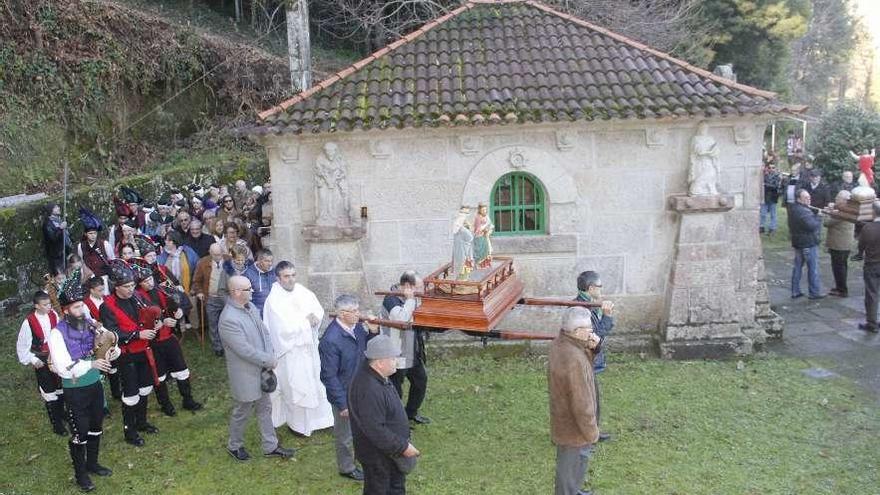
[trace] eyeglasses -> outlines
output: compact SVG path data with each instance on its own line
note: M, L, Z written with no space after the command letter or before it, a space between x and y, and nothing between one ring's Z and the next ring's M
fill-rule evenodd
M233 289L231 290L238 291L248 292L252 292L255 290L251 287L247 288L237 289Z

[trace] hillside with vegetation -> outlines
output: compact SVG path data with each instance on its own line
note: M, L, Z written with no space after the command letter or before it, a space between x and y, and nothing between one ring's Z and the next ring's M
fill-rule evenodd
M69 163L71 186L92 185L108 179L134 175L179 158L230 154L233 159L262 159L262 153L248 141L233 137L228 131L255 113L291 95L286 58L278 49L284 31L254 32L246 24L238 25L206 6L183 8L192 2L140 2L24 0L0 0L0 129L0 196L24 192L58 192L61 187L63 162ZM353 61L318 49L315 64L319 76Z

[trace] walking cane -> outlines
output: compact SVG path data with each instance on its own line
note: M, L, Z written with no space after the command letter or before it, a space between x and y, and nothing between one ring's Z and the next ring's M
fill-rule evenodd
M203 298L202 300L197 300L197 304L199 304L200 310L200 337L201 347L203 351L205 347L205 316L206 310L205 308L206 302Z

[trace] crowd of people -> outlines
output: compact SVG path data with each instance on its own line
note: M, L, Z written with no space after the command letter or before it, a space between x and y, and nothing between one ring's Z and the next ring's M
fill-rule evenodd
M90 476L110 476L112 471L98 463L103 422L120 403L124 442L136 448L147 444L142 434L159 434L150 420L149 397L155 394L162 415L178 415L168 387L176 381L183 409L195 412L204 408L196 399L180 338L194 328L201 328L215 355L225 361L233 404L229 421L227 451L237 462L250 460L243 435L250 416L256 416L265 457L290 458L296 451L281 445L275 429L285 424L295 435L309 437L314 431L333 428L338 474L364 484L364 494L405 494L405 478L420 454L411 439L411 428L432 422L420 412L428 387L425 330L411 325L425 285L416 271L404 271L382 302L378 319L361 312L358 298L342 294L332 303L335 314L325 311L316 295L297 281L295 265L287 260L278 261L263 242L272 224L270 184L249 188L239 180L230 194L226 187L193 185L166 193L153 205L132 189L124 188L113 199L116 217L109 227L88 207L79 208L80 240L71 243L70 227L57 204L48 205L43 230L48 271L43 289L33 295L33 309L22 322L16 347L20 363L33 368L53 433L66 436L77 486L86 492L96 488ZM595 375L606 368L600 341L613 329L613 305L606 301L591 310L576 307L566 315L550 361L552 439L557 446L556 494L582 494L588 456L594 443L611 437L599 429L599 388ZM601 302L601 280L595 271L578 276L576 300L588 303ZM111 400L105 400L104 382L109 383ZM407 396L402 383L409 381Z
M829 295L844 298L849 297L848 278L848 266L851 261L863 261L864 267L866 321L859 328L873 333L877 332L878 289L880 285L880 244L876 243L880 224L880 201L872 205L874 222L854 222L834 214L836 207L850 202L854 191L860 184L854 178L861 177L867 187L874 189L873 198L877 196L873 170L875 151L867 149L850 152L851 161L835 182L826 181L821 170L815 167L811 157L803 154L803 140L789 132L786 157L790 172L784 173L780 171L777 157L772 153L764 153L763 198L760 211L760 234L773 235L777 229L777 208L780 200L786 209L791 243L794 250L794 264L791 277L791 298L796 299L804 296L801 286L804 265L807 269L808 299L818 300ZM819 264L819 250L823 238L822 234L823 226L826 231L824 243L830 256L834 286L826 294L822 288ZM850 255L854 247L856 252Z

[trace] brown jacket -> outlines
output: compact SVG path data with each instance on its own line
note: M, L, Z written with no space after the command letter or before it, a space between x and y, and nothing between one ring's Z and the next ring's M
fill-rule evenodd
M191 293L194 295L202 293L207 297L208 295L211 272L213 268L213 261L210 255L207 255L199 260L196 266L191 286Z
M599 431L596 418L595 387L592 362L594 353L586 348L586 343L561 332L552 344L549 353L548 375L551 428L551 439L556 446L579 447L594 444L598 439Z

